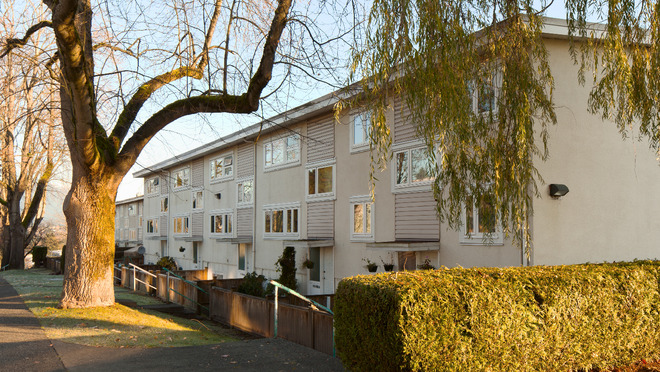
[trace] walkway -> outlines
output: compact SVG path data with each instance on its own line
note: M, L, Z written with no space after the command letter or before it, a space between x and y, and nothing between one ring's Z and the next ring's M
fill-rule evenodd
M124 372L130 369L140 371L189 371L220 370L243 371L344 371L340 360L308 348L280 339L257 339L202 346L171 348L125 348L121 349L93 347L48 340L37 319L27 308L18 294L5 280L0 277L0 371L119 371Z

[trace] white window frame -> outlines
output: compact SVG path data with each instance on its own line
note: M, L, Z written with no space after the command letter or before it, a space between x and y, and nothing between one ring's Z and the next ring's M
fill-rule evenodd
M320 162L310 163L306 166L305 179L306 201L321 201L334 200L336 199L335 194L337 180L336 177L336 159L333 159ZM323 193L318 193L318 169L330 167L332 168L332 191ZM315 184L315 193L310 195L309 190L309 172L314 170Z
M128 230L128 240L131 241L137 241L137 230L133 228L132 228Z
M362 195L360 196L356 196L349 198L349 202L350 208L349 212L350 218L350 241L356 241L373 242L375 235L374 231L375 223L375 204L369 195ZM354 209L356 205L363 205L363 211L366 205L370 205L370 224L371 232L355 233L355 222L354 220L355 216ZM363 226L367 227L367 218L366 214L363 214Z
M219 156L215 157L209 161L209 175L210 183L217 183L229 180L234 179L234 175L235 161L234 162L235 157L232 151ZM222 167L221 173L223 174L217 176L215 170L218 165L218 162L223 163L219 166ZM231 158L231 164L228 166L224 164L224 163L227 158ZM227 167L230 171L230 174L225 174Z
M151 178L146 180L145 185L145 194L148 195L157 195L159 192L158 185L159 187L159 177L153 177Z
M425 191L429 191L434 181L432 177L428 180L418 181L412 181L412 152L416 150L422 150L426 155L427 147L421 141L415 141L394 145L392 149L393 155L391 163L391 173L392 193L399 193L414 192ZM404 183L397 183L397 158L399 153L405 153L407 157L406 164L406 171L408 180ZM436 154L436 160L441 158L440 154Z
M301 164L301 139L299 134L293 134L288 136L282 137L265 142L263 148L264 171L270 171L295 166ZM273 150L276 144L281 143L283 144L283 160L277 163L273 163ZM295 147L289 148L288 141L295 138L296 142L297 142ZM289 157L289 151L293 151L297 155L294 159Z
M190 179L191 175L189 166L185 166L177 169L172 172L172 176L173 190L179 190L188 189L190 186ZM182 185L178 185L179 176L178 173L183 171L185 177L181 176Z
M243 178L236 181L236 202L237 208L241 208L252 207L254 203L254 177L246 177L248 178ZM250 183L251 187L250 196L250 200L245 202L244 198L245 194L244 189L244 184ZM243 200L240 198L243 197Z
M183 214L179 215L172 216L172 232L174 236L191 236L190 215L188 214ZM181 219L181 224L182 228L180 232L176 232L177 222L178 219Z
M299 238L301 234L301 227L303 223L301 205L298 201L293 203L287 203L264 205L263 207L262 220L264 222L263 231L263 235L264 239L280 239ZM282 232L273 232L273 215L272 213L277 211L282 211L283 215L282 220ZM294 221L294 216L297 212L297 231L286 232L289 222L289 210L291 213L291 221ZM266 216L269 215L270 226L266 226ZM293 222L291 222L292 226L293 228Z
M235 214L233 209L221 209L219 210L213 210L209 212L209 215L212 219L210 226L210 236L217 237L235 237L235 223L236 219ZM217 217L221 217L223 221L222 225L224 231L220 232L214 231L214 222ZM231 219L230 220L231 231L227 231L227 219Z
M364 110L357 112L351 116L350 127L350 152L353 153L362 152L367 150L370 148L369 143L369 137L371 126L371 120L373 113L369 110ZM357 119L361 120L364 126L364 141L359 143L355 143L355 124Z
M160 212L161 214L165 214L168 212L169 208L169 197L167 196L163 196L165 197L161 197L160 202Z
M191 207L193 211L200 211L204 209L204 190L201 188L196 188L191 191Z
M502 77L500 68L497 68L496 72L493 73L490 80L490 83L481 85L475 89L476 85L476 82L471 82L469 85L469 91L471 95L471 106L472 110L475 115L481 115L485 116L490 114L497 115L498 111L498 102L500 93L501 81ZM479 100L482 90L483 86L487 86L491 88L493 92L492 105L491 110L480 111L479 104Z
M460 235L459 242L463 245L503 245L503 234L500 230L498 225L499 217L497 222L495 232L489 234L477 231L470 233L466 231L467 225L466 227L467 208L463 203L461 214ZM472 224L478 231L479 221L479 209L475 200L472 207L473 209Z
M147 235L158 235L159 233L159 229L158 225L159 221L159 218L154 217L152 218L148 218L146 222L146 228L145 230ZM149 228L151 222L152 231L151 232Z

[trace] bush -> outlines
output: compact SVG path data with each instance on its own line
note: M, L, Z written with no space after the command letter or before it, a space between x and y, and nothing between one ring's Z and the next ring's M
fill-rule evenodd
M44 266L45 264L46 257L48 252L48 248L45 246L34 246L32 250L33 260L34 263L36 267Z
M297 288L297 282L296 275L297 269L295 263L295 249L292 247L285 247L282 254L276 262L277 270L280 274L278 281L281 284L291 289L296 290Z
M157 261L156 265L157 265L168 270L173 271L177 270L177 265L175 261L172 257L168 256L163 256Z
M375 370L429 370L556 371L604 369L660 357L660 263L647 261L634 263L495 269L450 269L392 273L348 278L341 281L336 292L335 313L336 344L339 355L346 367L354 371Z
M241 284L237 287L237 292L259 297L265 297L265 291L263 286L263 282L267 279L263 275L259 275L255 272L245 274Z

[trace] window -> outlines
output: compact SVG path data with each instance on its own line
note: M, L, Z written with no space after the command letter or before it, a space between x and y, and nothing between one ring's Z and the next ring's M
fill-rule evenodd
M192 243L193 255L193 264L197 264L199 261L200 251L199 242L194 242Z
M427 148L423 146L397 151L394 154L394 165L393 176L394 190L411 188L426 189L434 180L431 172L433 164L427 153Z
M196 190L192 192L192 209L203 209L203 190Z
M161 257L164 257L168 255L167 252L167 241L161 241L160 253Z
M369 195L359 196L350 198L350 206L351 240L358 241L373 241L374 236L373 231L373 220L374 216L373 203Z
M130 229L129 232L129 241L136 241L137 239L137 233L136 229Z
M162 213L166 213L168 210L168 197L162 197L160 203L160 212Z
M159 179L160 178L156 177L147 180L145 186L145 194L154 194L158 192Z
M264 146L265 168L275 167L283 165L299 163L300 159L300 140L298 135L292 135L287 137L278 139L267 143Z
M248 179L237 182L237 205L240 206L252 205L253 201L253 179Z
M293 204L264 206L264 237L299 237L300 206L299 203Z
M494 202L491 196L482 197L480 203L472 199L474 198L469 198L462 212L462 216L461 237L460 242L464 244L503 244L503 238L502 234L498 232L496 212L494 208Z
M330 199L334 198L335 160L329 163L310 165L307 166L307 200L314 199Z
M232 178L233 174L233 155L225 155L214 159L210 161L210 177L211 181L218 181Z
M231 236L233 231L232 221L233 217L233 210L226 210L224 211L215 211L211 212L210 219L210 230L211 234L220 235L227 235Z
M146 230L147 234L157 234L158 232L158 219L147 219L147 223Z
M241 271L245 271L246 269L246 244L238 244L238 270Z
M176 234L183 235L187 235L189 232L189 217L187 216L179 216L173 218L173 233Z
M353 116L353 119L351 123L351 149L350 147L351 152L355 152L364 150L369 148L369 134L371 126L371 112L363 112Z
M124 228L128 228L129 226L129 220L126 218L124 218Z
M172 176L173 180L173 186L176 190L176 188L180 188L187 187L190 183L190 181L189 176L190 172L189 168L185 167L187 168L182 168L177 170L173 172Z
M471 106L474 113L478 115L484 115L497 112L497 100L498 90L497 88L500 78L499 74L495 74L485 79L487 80L480 83L478 89L474 89L477 83L472 83L468 84L468 94L471 100Z

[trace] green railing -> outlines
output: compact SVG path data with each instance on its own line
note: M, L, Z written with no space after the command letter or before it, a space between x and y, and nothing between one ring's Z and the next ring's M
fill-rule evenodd
M194 303L198 306L204 309L208 312L210 312L209 308L201 304L195 300L190 298L183 294L178 292L175 290L169 287L170 275L175 277L192 286L202 292L208 295L208 292L193 282L189 281L182 277L167 269L166 267L162 269L167 272L166 285L167 290L166 293L166 301L170 303L169 296L169 290L188 300Z

